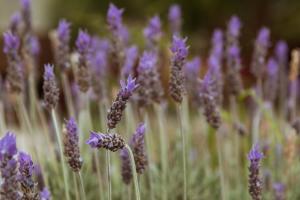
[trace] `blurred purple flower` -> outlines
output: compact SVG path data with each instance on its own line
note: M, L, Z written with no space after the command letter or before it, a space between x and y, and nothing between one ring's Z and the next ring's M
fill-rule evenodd
M133 79L132 76L128 76L127 81L126 83L124 80L122 80L120 81L121 89L121 96L131 96L133 91L139 86L136 83L136 78Z
M282 65L286 65L287 64L288 56L288 46L286 42L282 40L281 40L277 42L275 48L275 53L277 61Z
M260 29L258 35L258 36L256 40L258 43L266 48L270 46L270 30L268 28L264 27Z
M16 138L14 134L11 132L7 132L5 136L0 139L0 162L3 162L7 159L11 159L17 152L16 142Z
M278 64L274 58L270 58L268 61L267 65L268 73L269 75L273 77L273 76L277 74L278 70Z
M50 64L46 64L44 67L44 77L43 75L44 80L43 84L44 100L45 106L50 110L55 108L58 102L59 96L59 89L58 89L55 77L53 70L54 66Z
M282 200L286 199L285 196L285 191L286 189L284 184L279 182L277 182L273 184L274 194L274 199L277 200Z
M198 77L201 64L201 61L199 57L196 57L194 58L190 61L186 63L185 70L187 77L196 76Z
M214 54L218 59L222 59L223 55L224 42L223 39L223 34L222 30L218 29L215 29L213 33L212 40L212 49L211 54Z
M173 34L179 34L181 30L182 18L181 13L181 9L179 5L177 4L172 4L169 9L168 18L170 25L171 30Z
M20 46L20 41L18 36L13 34L10 32L6 32L3 34L4 42L4 47L3 49L4 53L9 54L15 54L17 53Z
M139 72L152 68L156 67L157 61L157 55L153 52L148 51L144 51L142 57L140 59L138 69Z
M147 40L149 46L151 46L158 42L162 34L161 29L161 23L160 19L158 15L155 15L155 16L151 18L147 27L145 28L143 32L144 36Z
M116 31L118 31L122 26L122 15L124 11L124 9L118 9L112 2L111 4L110 2L109 7L107 14L107 21L110 28L113 32Z
M231 17L229 22L228 24L228 28L229 34L233 36L234 37L239 37L240 33L240 30L242 25L240 19L236 16L235 15Z
M10 24L9 27L11 31L13 34L17 34L19 30L19 28L21 21L22 21L20 12L16 12L11 16L10 20Z
M252 198L252 199L257 200L261 199L262 185L262 181L260 177L259 176L260 166L260 162L263 157L264 157L262 153L259 151L259 147L257 144L253 146L248 155L248 160L250 161L249 172L250 172L249 177L249 192Z
M76 45L77 49L80 54L86 54L89 50L91 43L91 38L90 36L86 31L80 30L76 41Z
M36 57L40 54L40 44L38 38L35 36L31 36L29 39L30 54Z
M186 43L187 39L188 38L181 38L175 35L173 35L172 45L171 48L170 48L173 54L172 58L173 62L179 63L183 62L186 58L188 54L188 48L185 43Z
M26 179L31 178L33 173L34 167L33 162L30 155L27 154L23 152L19 152L19 156L18 161L20 165L19 166L19 173L20 171L21 180L26 181Z
M51 200L51 194L49 190L45 187L44 188L40 193L40 196L41 200Z
M60 43L64 44L68 44L70 39L70 31L71 31L70 29L71 23L67 21L64 19L63 19L59 21L59 24L56 31L57 31L57 36Z
M138 50L137 46L133 45L128 48L126 48L125 53L125 60L124 65L122 69L122 77L128 77L133 72L133 68L138 58Z

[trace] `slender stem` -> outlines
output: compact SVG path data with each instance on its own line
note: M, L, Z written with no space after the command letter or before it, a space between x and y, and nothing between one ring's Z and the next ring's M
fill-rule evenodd
M87 199L86 198L86 192L85 192L83 180L81 172L79 170L78 174L79 178L82 191L83 200Z
M79 192L77 191L79 191L78 188L77 181L75 173L73 173L73 179L75 186L75 194L76 200L80 200Z
M135 191L136 200L140 200L140 193L139 189L138 180L136 169L136 167L133 154L129 146L126 143L125 147L127 150L129 154L131 163L132 170L133 174L133 178Z
M60 133L56 116L55 110L53 108L51 111L51 114L54 125L56 135L59 146L60 155L61 161L61 165L63 172L63 176L65 188L65 192L66 198L68 200L70 200L69 191L69 186L67 178L67 171L66 166L64 160L63 150L62 147L62 143L60 135Z
M219 131L215 131L217 143L218 160L219 164L220 181L221 183L221 194L222 200L226 200L227 199L225 191L226 191L226 187L224 173L224 169L222 156L221 147L221 137L218 132Z
M106 163L107 167L107 175L108 191L108 200L112 200L112 190L111 175L111 169L110 152L108 151L106 151L106 159L107 165Z
M183 125L182 116L181 104L177 105L177 113L178 121L180 128L180 132L182 147L182 156L183 174L183 184L184 182L183 191L183 199L186 200L187 198L187 183L186 160L186 147L185 134L183 132Z
M97 176L99 187L99 197L100 195L101 199L104 199L103 192L102 178L101 176L100 167L99 163L100 163L99 159L99 155L97 149L96 151L95 149L94 154L96 161L96 170Z
M159 130L160 144L161 156L162 174L162 182L161 195L162 200L167 200L168 195L167 184L167 162L168 158L167 151L168 145L167 147L166 134L164 125L165 123L163 113L164 109L162 106L160 107L157 105L155 105L156 112L159 125Z
M74 104L73 101L70 89L71 88L69 82L68 77L64 71L62 74L61 72L62 83L63 87L63 91L65 98L66 103L68 111L69 117L74 116L75 116Z

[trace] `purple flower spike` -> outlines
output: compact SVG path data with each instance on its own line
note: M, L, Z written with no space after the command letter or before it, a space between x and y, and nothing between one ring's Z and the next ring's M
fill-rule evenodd
M8 158L12 158L17 152L16 142L16 138L14 134L11 132L7 132L5 136L0 140L0 162L2 162L6 159Z
M279 68L278 64L274 58L270 58L267 65L268 67L268 73L271 77L272 76L276 75L278 71L278 66Z
M215 56L219 59L221 59L223 55L223 34L222 30L218 29L215 29L213 33L212 40L212 50L211 54L215 54L213 55Z
M108 134L98 133L91 131L90 134L90 138L85 142L92 147L90 148L96 148L98 149L103 148L114 152L119 150L123 149L125 145L125 141L124 140L120 135L116 134Z
M177 61L180 62L187 58L188 52L188 48L185 43L186 43L187 39L188 38L181 38L175 35L173 35L173 39L171 48L170 48L173 54L174 54L173 57L174 61Z
M60 42L64 43L68 43L70 39L70 29L71 23L67 21L64 19L62 20L60 20L57 30L57 36Z
M125 50L125 61L124 65L122 69L122 74L124 78L129 76L132 73L133 69L134 66L137 60L138 56L138 48L135 46L131 46Z
M4 53L8 54L9 53L17 53L18 50L20 45L20 41L18 37L18 36L15 35L10 32L6 32L3 34L4 40L4 50L3 48Z
M44 188L40 193L40 196L41 200L51 200L51 194L49 190L45 187Z
M275 54L279 62L286 62L287 58L288 50L288 46L286 42L282 40L281 40L277 42L275 48Z
M22 18L21 20L21 16L20 12L15 12L17 13L14 13L10 19L10 24L9 26L12 33L17 34L18 32L19 26L21 22Z
M200 68L201 62L200 58L198 57L196 57L190 61L186 63L186 68L185 66L186 73L192 75L190 76L196 75L194 76L198 76Z
M75 172L76 172L80 171L83 162L81 157L80 155L79 142L79 138L77 128L78 130L77 125L74 118L72 116L66 123L64 131L64 138L63 142L64 146L64 154L66 158L71 169Z
M124 83L126 82L122 80L120 81L121 89L124 94L128 93L132 94L132 92L139 86L136 83L136 78L133 79L131 75L129 75L127 79L127 83Z
M31 0L20 0L21 6L22 8L26 10L30 9L31 4Z
M236 16L232 16L229 22L228 26L228 30L230 34L234 37L239 37L240 33L240 30L242 25L240 19Z
M286 199L285 196L285 191L286 189L284 184L279 182L277 182L273 184L274 194L274 199L277 200L282 200Z
M182 20L181 13L181 9L179 5L175 4L174 4L169 8L168 19L169 20L172 33L177 34L180 32Z
M50 110L55 108L58 102L59 98L59 89L58 89L55 77L53 70L54 66L50 64L46 64L44 67L45 69L43 78L44 78L43 88L44 96L44 102L46 107Z
M262 182L260 177L259 176L260 166L260 162L263 157L264 157L262 153L259 151L259 147L257 144L253 146L248 155L248 160L250 161L249 172L250 172L249 177L249 192L253 200L260 200L261 198L262 186Z
M80 29L79 34L76 41L76 46L78 50L79 53L81 54L85 54L89 50L91 43L91 39L90 35L85 31L81 30Z
M110 3L109 8L107 14L107 21L111 30L117 30L121 28L122 26L122 15L124 11L124 9L119 9L112 3Z
M266 48L269 47L270 43L270 30L268 28L264 27L260 29L257 39L258 44L259 43Z
M29 44L31 55L35 56L35 57L39 55L40 51L40 44L38 38L34 36L31 36L29 39Z
M155 53L151 52L145 51L140 59L139 66L138 65L138 70L141 71L149 69L155 67L157 63L157 57Z
M54 72L53 69L54 71L54 66L48 63L48 65L47 63L44 67L45 70L44 75L44 80L50 80L54 78L55 78Z
M150 46L154 43L158 42L162 34L161 29L161 23L160 19L158 15L155 15L155 16L151 18L148 25L144 30L144 36L147 40Z
M34 169L33 160L32 162L31 156L23 152L21 152L20 151L18 160L20 165L19 168L19 170L21 175L21 179L24 181L29 177L31 177Z

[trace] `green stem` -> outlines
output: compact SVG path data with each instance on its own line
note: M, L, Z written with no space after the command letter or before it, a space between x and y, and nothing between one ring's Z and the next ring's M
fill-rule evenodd
M60 133L56 116L55 110L53 108L51 111L51 114L54 125L56 135L59 146L60 155L61 161L61 165L63 172L63 176L65 188L65 195L67 200L70 200L69 191L69 186L67 178L67 173L66 164L65 166L63 151L62 147L62 143L60 135Z
M155 105L156 115L157 113L157 118L159 125L159 130L160 144L161 156L162 174L162 182L161 195L162 200L167 200L168 193L167 186L167 163L168 157L167 153L168 149L166 138L166 133L164 125L165 123L163 113L164 109L163 106L161 106Z
M108 189L108 200L112 200L112 190L111 175L111 169L110 152L108 151L106 151L106 155L107 169L107 173Z
M100 164L98 150L96 150L95 149L94 154L96 161L96 168L97 168L96 170L97 176L99 187L99 196L102 198L100 199L104 199L103 192L102 178L101 176L100 167L99 162Z
M227 199L226 194L226 187L224 173L224 169L222 156L221 147L221 140L220 142L221 138L220 133L219 134L217 130L214 134L216 134L217 146L218 159L219 165L220 180L221 186L221 194L222 200L226 200Z
M76 200L80 200L79 192L77 191L79 191L78 188L77 181L75 173L73 173L73 179L75 186L75 194Z
M140 195L138 181L137 175L135 162L133 154L129 146L126 143L125 147L127 150L128 151L131 163L132 173L133 171L133 177L135 192L136 200L140 200Z
M71 92L70 89L71 88L69 82L68 77L64 71L62 74L61 72L61 77L62 81L63 91L65 98L66 104L68 111L69 117L74 116L75 116L74 105L72 98Z
M83 200L86 200L86 192L85 192L83 180L81 172L79 170L78 174L79 178L82 191Z
M183 174L183 184L184 182L183 189L183 200L186 200L187 198L187 183L186 160L186 143L185 134L183 132L183 126L182 115L181 104L177 105L177 113L178 121L180 128L180 132L182 147L182 156Z

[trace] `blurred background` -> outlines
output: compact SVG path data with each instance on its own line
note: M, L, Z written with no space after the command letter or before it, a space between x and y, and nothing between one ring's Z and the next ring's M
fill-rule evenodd
M215 27L225 28L227 22L231 15L235 14L239 16L243 23L242 34L241 38L243 61L245 66L251 58L251 54L253 47L253 42L257 32L260 27L265 26L270 27L273 45L279 39L285 39L291 48L300 46L300 0L196 0L180 0L176 1L166 0L120 0L116 1L100 0L32 0L33 25L41 43L42 49L42 56L40 61L44 63L51 61L52 57L48 37L48 31L56 27L59 19L64 18L72 22L72 40L76 38L78 28L86 28L89 32L105 35L107 31L107 27L105 21L105 17L109 2L113 2L116 6L125 8L124 17L124 22L130 29L131 35L134 40L142 40L142 28L146 26L149 18L156 14L160 15L163 22L163 26L167 31L167 15L169 6L174 3L178 3L182 7L183 19L183 33L189 37L189 44L191 44L191 51L204 57L207 55L212 31ZM0 0L0 28L1 32L6 31L10 17L15 11L19 9L19 0ZM1 69L5 68L5 62L0 62ZM1 49L0 56L1 60L5 60L3 54ZM2 50L2 39L0 43Z

